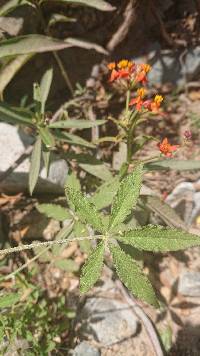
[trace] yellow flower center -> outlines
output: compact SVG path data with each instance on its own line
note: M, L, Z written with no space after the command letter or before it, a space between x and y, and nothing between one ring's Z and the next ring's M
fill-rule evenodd
M137 96L143 98L146 94L146 89L145 88L141 88L137 90Z
M145 73L147 73L151 70L151 66L148 64L142 64L142 69L143 69Z
M107 66L109 70L111 70L115 69L116 65L115 62L112 62L107 65Z
M127 68L127 67L129 63L129 61L124 59L120 61L119 61L117 65L119 69L123 69Z
M158 105L160 105L163 100L163 97L160 95L156 95L154 99L154 102Z

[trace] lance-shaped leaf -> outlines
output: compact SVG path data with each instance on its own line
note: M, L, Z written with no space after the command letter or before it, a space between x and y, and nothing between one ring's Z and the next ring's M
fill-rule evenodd
M47 217L52 218L56 220L63 221L67 219L72 219L72 217L66 208L63 208L62 206L55 204L38 204L37 207L36 207L39 212L46 215Z
M29 189L31 196L32 194L38 179L40 169L41 157L41 150L42 146L41 139L38 135L36 142L35 142L31 157L31 163L29 175Z
M47 148L54 147L55 145L55 141L53 136L48 128L49 127L40 127L39 129L39 133L43 142L46 146Z
M102 11L111 11L115 9L109 2L102 0L60 0L61 2L69 4L74 4L86 6L92 7ZM42 0L42 2L45 2L49 0L47 0Z
M0 107L0 120L3 121L10 123L17 124L24 124L30 126L34 126L31 120L32 120L32 118L31 113L15 108L12 107L7 104L3 103L3 105L1 102Z
M53 69L51 68L49 68L44 74L41 80L40 86L41 94L41 112L44 113L45 107L46 102L48 97L51 85L53 77Z
M0 58L8 56L13 56L22 54L41 53L45 52L62 50L66 48L75 47L80 47L86 49L93 49L100 53L107 54L107 51L101 46L94 43L86 42L88 41L79 40L71 38L64 40L60 40L50 37L42 35L36 34L29 34L31 35L18 36L14 38L4 40L0 42Z
M24 64L32 58L34 54L27 54L23 55L20 55L10 61L7 65L3 66L1 70L0 71L0 96L2 100L4 90L9 83L13 78L15 75L21 68Z
M114 199L112 207L110 221L109 226L110 230L112 229L124 221L127 216L131 213L132 209L134 209L137 203L141 187L142 180L143 166L141 163L136 166L135 170L121 181L118 191Z
M81 191L76 190L68 186L66 186L65 190L69 203L73 204L75 211L82 222L86 222L91 225L92 225L94 229L98 231L103 232L105 231L101 218L95 206L91 203L89 199L81 193Z
M157 214L158 214L158 216L162 218L162 219L168 226L177 228L181 228L185 230L186 230L186 226L184 222L179 216L173 208L165 202L163 201L158 197L156 196L147 195L143 196L140 196L140 198L146 207Z
M137 263L118 246L111 244L109 246L113 258L113 262L116 269L118 275L125 285L135 296L152 305L158 308L158 302L153 288L150 282L140 268Z
M8 14L10 12L14 10L16 10L14 9L20 6L24 6L22 5L28 4L28 1L24 0L9 0L7 1L2 5L1 4L0 11L0 16L4 16Z
M115 177L108 181L107 181L100 186L95 193L91 198L91 200L95 205L98 208L96 209L101 209L106 207L110 205L114 197L119 186L119 178L117 177Z
M126 232L123 236L117 238L125 243L133 246L139 249L157 252L175 251L191 247L200 245L200 237L196 235L186 232L180 229L175 229L166 227L158 226L147 226Z
M91 254L84 265L82 269L80 280L80 289L81 293L85 293L96 283L99 278L101 274L102 266L103 268L104 250L105 248L104 241L101 241L96 248Z
M91 128L100 125L104 124L107 121L103 120L97 120L95 121L83 120L69 119L64 121L65 120L55 122L49 125L50 128L73 128L82 129Z
M163 170L170 169L183 171L184 170L196 170L200 169L200 161L198 160L180 160L172 159L174 160L169 159L165 159L165 160L150 162L151 163L146 163L144 167L148 170Z
M96 147L91 143L81 137L78 136L67 132L61 132L58 130L52 130L52 132L55 138L61 141L63 141L73 145L83 146L87 147L94 148Z

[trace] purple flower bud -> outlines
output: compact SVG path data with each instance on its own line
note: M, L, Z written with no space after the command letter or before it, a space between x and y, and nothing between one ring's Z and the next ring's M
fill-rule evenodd
M186 130L184 133L184 137L186 140L190 140L192 137L192 132L190 130Z

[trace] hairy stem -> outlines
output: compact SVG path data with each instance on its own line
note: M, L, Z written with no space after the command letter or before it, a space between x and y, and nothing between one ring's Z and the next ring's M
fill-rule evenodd
M69 239L58 240L42 242L36 242L26 245L21 245L16 247L0 250L0 255L4 255L9 254L14 252L18 252L35 248L36 247L41 247L50 246L58 244L61 244L78 240L80 241L85 240L102 239L103 237L103 235L96 235L94 236L80 237Z

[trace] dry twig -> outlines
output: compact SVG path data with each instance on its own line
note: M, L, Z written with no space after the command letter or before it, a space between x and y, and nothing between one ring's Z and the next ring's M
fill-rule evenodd
M135 20L136 19L136 15L135 11L137 4L138 6L138 1L136 0L130 0L127 5L124 12L123 17L124 18L122 23L114 34L108 43L106 47L107 50L111 52L124 40L128 33L131 26Z

